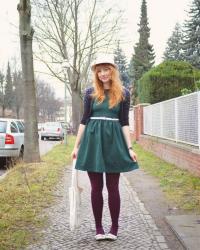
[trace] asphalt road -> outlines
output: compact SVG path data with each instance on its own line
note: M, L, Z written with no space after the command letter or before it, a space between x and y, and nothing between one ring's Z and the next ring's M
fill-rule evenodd
M41 138L39 141L40 155L44 155L45 154L49 151L56 145L60 143L60 141L56 140L49 140L41 141ZM6 171L5 167L4 166L5 162L1 157L0 159L0 176L4 174Z

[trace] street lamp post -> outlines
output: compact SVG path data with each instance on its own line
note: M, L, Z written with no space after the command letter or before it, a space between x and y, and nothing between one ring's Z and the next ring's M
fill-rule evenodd
M64 144L67 145L67 82L66 71L68 67L69 69L69 64L67 60L64 60L62 64L62 66L64 73Z

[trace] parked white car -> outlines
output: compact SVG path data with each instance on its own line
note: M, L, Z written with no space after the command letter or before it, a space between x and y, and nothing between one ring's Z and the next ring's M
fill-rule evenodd
M38 131L41 131L43 124L42 123L38 123Z
M57 139L63 140L64 136L64 130L61 123L59 122L48 122L44 123L42 128L41 131L41 140L52 138Z
M23 157L24 147L24 124L22 120L6 118L0 118L0 157Z

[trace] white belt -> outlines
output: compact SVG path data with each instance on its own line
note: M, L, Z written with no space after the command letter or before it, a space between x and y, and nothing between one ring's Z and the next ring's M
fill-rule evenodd
M90 119L95 119L99 120L97 119L102 120L108 120L119 121L119 119L117 118L101 117L90 117Z

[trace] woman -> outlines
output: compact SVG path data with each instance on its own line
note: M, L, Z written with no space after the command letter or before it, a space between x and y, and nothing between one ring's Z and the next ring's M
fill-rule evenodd
M122 86L119 76L119 72L116 65L111 58L107 57L97 59L91 68L94 76L94 87L87 88L84 99L84 113L78 131L77 136L72 154L72 157L77 157L75 169L87 171L91 185L91 202L95 221L96 229L95 239L100 240L105 239L116 240L118 231L118 222L120 210L119 178L121 172L127 172L138 168L137 157L132 148L131 143L129 129L129 118L128 118L130 102L130 94L128 90ZM102 194L103 186L103 172L106 176L106 184L108 192L108 199L109 207L112 223L109 233L105 234L102 224L103 198Z

